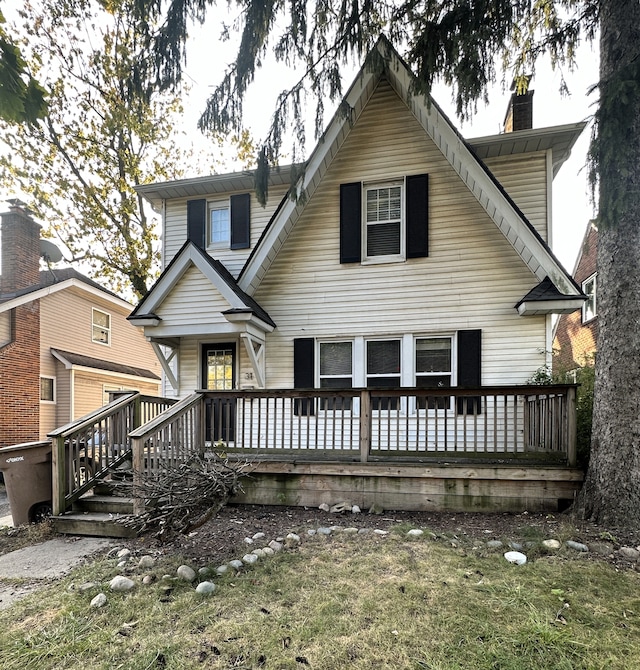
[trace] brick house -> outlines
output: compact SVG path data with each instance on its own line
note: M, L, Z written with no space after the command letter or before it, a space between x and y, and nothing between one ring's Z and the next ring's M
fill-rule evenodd
M598 230L594 222L589 222L580 250L573 275L587 297L582 309L560 316L556 324L553 341L554 358L553 363L553 373L564 373L592 363L596 350L598 322L597 315L597 250Z
M160 382L160 369L156 356L140 330L125 320L132 308L128 302L71 268L40 270L40 226L25 207L16 201L9 211L1 214L2 228L2 274L0 278L0 446L43 439L52 430L102 406L112 391L133 389L150 394L158 394Z

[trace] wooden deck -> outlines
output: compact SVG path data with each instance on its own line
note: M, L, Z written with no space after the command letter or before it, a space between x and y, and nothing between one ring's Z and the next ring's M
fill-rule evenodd
M100 481L124 465L132 468L134 481L199 456L214 452L251 463L251 476L244 480L244 491L233 501L258 504L315 506L347 501L365 510L374 504L396 510L507 511L557 511L569 506L582 483L583 472L575 467L575 385L460 389L381 389L240 391L226 392L198 391L179 402L136 395L118 399L101 410L53 433L54 515L64 514ZM145 501L133 498L134 513L142 511Z

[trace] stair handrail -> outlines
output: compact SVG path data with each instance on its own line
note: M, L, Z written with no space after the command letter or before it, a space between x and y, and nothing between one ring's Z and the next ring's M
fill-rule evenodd
M101 430L101 425L122 412L132 412L130 419L124 421L134 424L139 421L138 409L144 402L171 404L175 403L176 399L142 395L138 390L125 393L103 406L79 418L52 431L48 435L52 441L52 499L53 514L58 515L64 512L70 503L92 487L95 480L103 473L94 471L91 476L85 477L81 485L74 484L68 485L66 481L71 476L67 470L74 467L73 454L68 465L67 461L70 457L67 451L83 442L88 443L87 434L92 433L94 441ZM119 444L118 462L123 461L131 451L131 442L125 432L123 444ZM113 467L117 465L116 461L108 456L108 465ZM98 449L102 450L102 437L97 437L101 445Z
M66 437L76 431L81 430L90 426L98 420L108 417L112 412L112 410L117 410L123 405L127 405L133 398L141 394L137 391L133 391L123 395L94 411L56 429L46 435L52 438L62 437Z
M197 391L177 402L165 410L150 421L129 432L128 436L132 441L138 439L143 441L148 435L161 429L173 421L176 414L179 414L197 403L202 397L202 391Z

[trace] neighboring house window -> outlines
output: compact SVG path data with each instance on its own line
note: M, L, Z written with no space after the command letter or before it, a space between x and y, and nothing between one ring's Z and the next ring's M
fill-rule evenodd
M597 316L597 273L591 276L582 283L582 291L587 297L582 309L582 321L584 324Z
M213 203L209 205L209 217L208 240L208 244L213 246L228 245L230 240L230 212L228 203Z
M319 342L319 384L321 389L341 389L353 387L353 346L351 341L343 342ZM328 399L324 401L322 409L347 409L351 407L351 398L337 398L332 401Z
M404 249L403 182L394 182L386 184L365 185L364 190L364 201L363 260L404 259Z
M452 386L452 340L449 336L439 338L420 338L415 340L415 386L421 388L447 388ZM442 409L451 407L449 397L431 398L418 398L418 409Z
M40 398L41 402L55 403L55 377L40 376Z
M111 315L96 309L92 309L92 342L109 345L111 344Z
M366 342L366 386L371 387L401 387L401 342L398 338L390 340L371 340ZM377 396L372 398L372 409L397 409L399 398L395 397L387 397Z

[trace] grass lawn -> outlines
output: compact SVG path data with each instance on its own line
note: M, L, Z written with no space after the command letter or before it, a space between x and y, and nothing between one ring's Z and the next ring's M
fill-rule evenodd
M0 669L104 669L245 668L338 670L346 668L477 669L640 669L640 573L617 570L605 562L586 559L577 552L550 554L538 551L525 566L507 564L500 550L493 553L473 547L457 548L427 536L411 541L402 527L384 538L371 534L305 538L298 547L265 559L242 573L215 579L219 587L212 596L197 596L192 585L162 578L175 572L181 558L161 559L150 572L158 578L151 586L141 585L141 572L131 576L139 582L130 594L109 593L108 582L118 572L115 559L100 559L75 571L66 579L40 591L0 613ZM91 610L90 601L100 591L107 593L107 605ZM97 585L83 592L78 586L91 581Z

